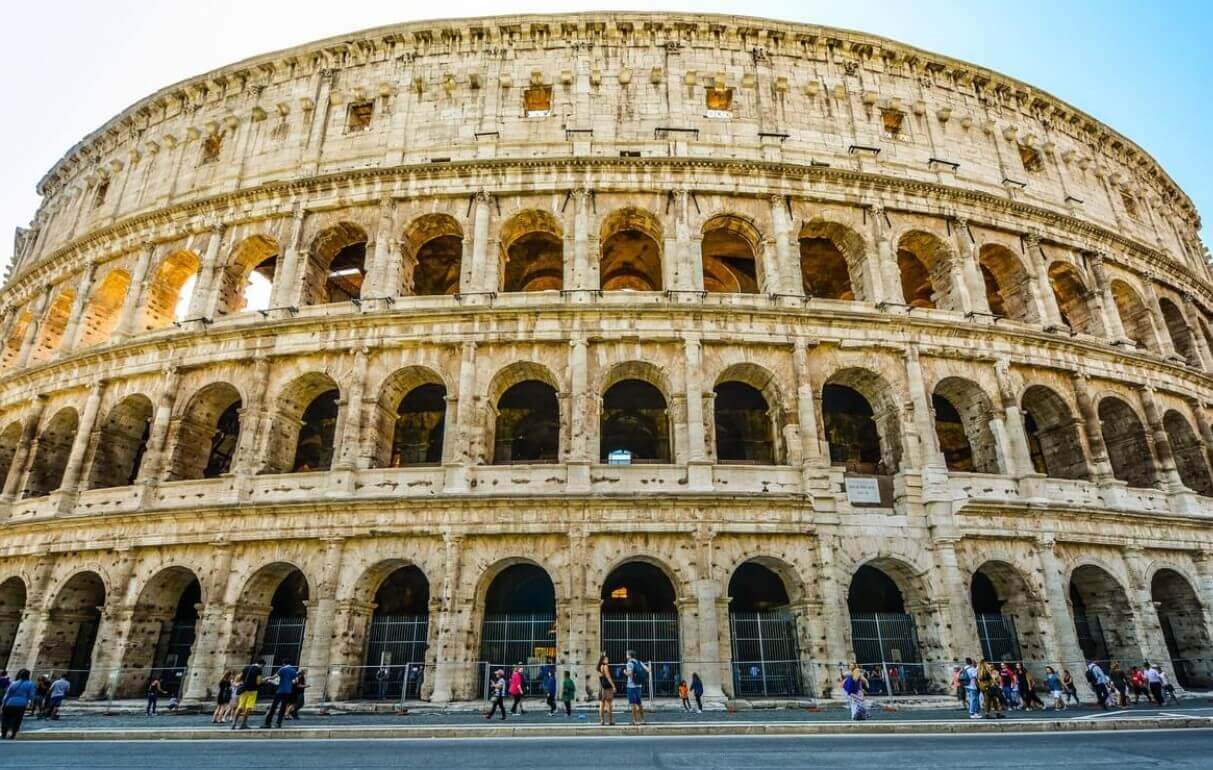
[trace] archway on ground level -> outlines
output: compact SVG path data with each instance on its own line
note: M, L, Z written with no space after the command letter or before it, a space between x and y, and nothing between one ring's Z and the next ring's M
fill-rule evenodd
M611 214L604 221L601 231L601 248L599 268L600 288L604 291L630 290L635 291L661 291L664 287L661 250L662 232L659 222L648 212L633 208L625 208Z
M620 671L627 658L627 651L632 650L638 659L650 664L652 695L669 697L675 695L681 672L681 651L675 589L666 573L656 566L645 561L628 561L616 567L604 581L601 594L601 645L616 672ZM615 677L621 689L627 678L617 673Z
M793 697L802 695L804 691L800 662L800 648L797 630L797 620L790 608L789 594L782 578L773 570L757 561L746 561L734 571L728 586L733 692L734 697Z
M289 662L297 665L301 663L307 621L310 592L308 581L302 572L290 564L279 562L264 567L251 579L242 601L242 609L248 608L240 618L250 624L254 636L249 641L253 658L263 663L263 676L268 677L279 667ZM262 694L272 693L273 685L262 684Z
M611 385L603 395L600 429L600 461L607 462L612 451L628 451L632 462L671 463L670 421L665 397L655 385L638 379L624 379Z
M980 250L978 260L991 313L995 315L1029 323L1039 321L1030 288L1032 280L1019 257L1004 246L986 243Z
M302 290L302 305L313 305L360 300L367 270L366 259L369 238L362 228L352 223L342 222L324 230L313 239L305 272Z
M81 320L78 333L79 347L84 348L105 343L110 341L121 319L121 313L131 282L130 276L125 270L115 269L107 273L93 289Z
M276 241L266 236L256 235L245 239L234 249L220 280L217 314L224 315L265 310L270 307L270 300L277 271L280 249Z
M24 497L35 497L47 495L57 490L61 485L78 427L78 414L73 407L65 407L57 412L45 426L38 438L33 460L31 463Z
M122 663L122 672L115 697L136 697L144 693L153 678L160 680L162 689L179 696L197 631L198 609L202 601L201 585L195 573L184 567L171 567L156 574L143 589L132 612L130 632Z
M1143 426L1135 411L1121 399L1109 396L1100 400L1098 410L1102 434L1114 477L1127 483L1130 487L1147 488L1155 485L1156 477L1152 452Z
M18 577L11 577L0 583L0 669L12 671L8 663L26 605L27 593L24 581Z
M871 694L890 694L899 695L926 691L927 686L918 637L917 619L908 612L901 586L884 569L866 563L856 571L852 578L848 593L848 603L855 660L869 675Z
M1182 312L1169 298L1161 297L1158 303L1166 326L1166 330L1176 352L1186 360L1191 366L1199 367L1201 362L1197 351L1193 332Z
M417 566L409 565L397 568L382 581L374 596L374 609L370 620L361 685L361 697L382 700L419 699L428 645L430 588L427 578Z
M36 656L36 670L50 672L65 672L71 684L70 692L77 696L83 692L88 682L102 610L106 601L105 587L100 575L91 571L83 571L75 574L60 588L53 599Z
M723 463L770 465L777 463L776 454L775 429L771 408L762 392L751 385L737 381L724 381L715 386L713 405L717 461Z
M987 561L973 574L970 585L970 595L982 657L991 661L1029 661L1042 658L1044 654L1038 619L1040 612L1037 602L1023 575L1008 563L1000 561Z
M1122 280L1112 280L1111 291L1126 336L1140 347L1156 352L1159 348L1149 310L1137 291Z
M154 270L148 282L144 297L145 306L142 310L140 328L147 331L168 327L175 322L179 323L187 318L193 288L200 265L200 259L193 251L181 250L168 255Z
M405 231L403 242L406 248L403 293L418 296L441 296L457 294L460 288L463 248L463 232L458 222L449 215L436 213L423 216L411 223Z
M951 251L938 236L922 231L912 231L902 236L897 247L897 258L905 304L915 307L960 310L960 300L955 295L956 290Z
M539 669L554 662L557 650L555 588L545 569L531 563L523 562L507 566L494 577L486 592L480 646L479 692L483 695L486 684L485 673L500 668L508 672L518 663L525 667L528 694L540 694L542 685Z
M1099 662L1106 672L1111 661L1119 661L1123 666L1132 664L1143 659L1140 645L1134 630L1134 614L1126 592L1116 578L1099 566L1087 564L1076 568L1071 576L1069 590L1070 607L1080 647L1086 660Z
M446 401L446 387L439 383L427 383L416 386L403 396L397 405L393 433L392 447L389 462L389 467L400 467L416 465L437 465L442 463L445 427Z
M1036 472L1055 478L1089 480L1089 472L1084 448L1078 432L1077 422L1065 400L1050 388L1040 385L1032 385L1024 391L1021 406L1025 431L1029 445L1029 452Z
M169 479L174 480L216 478L231 471L240 433L240 413L243 405L240 394L230 383L218 382L205 386L190 399L183 415L177 423Z
M946 377L936 385L932 398L936 434L948 469L959 472L999 473L998 449L989 423L994 409L987 395L977 384L959 377Z
M803 226L799 235L799 251L802 283L806 296L813 298L863 301L867 296L865 291L861 264L866 257L866 249L863 239L857 233L842 225L821 220L812 220Z
M705 223L702 230L701 253L701 263L704 290L710 293L758 293L762 284L757 255L761 237L751 223L737 216L721 215L712 218Z
M138 476L147 448L154 408L150 400L144 395L133 395L125 398L112 408L101 426L94 449L89 478L88 488L93 489L117 487L133 484Z
M1204 496L1213 496L1213 480L1203 444L1198 438L1187 418L1175 410L1168 410L1163 417L1163 423L1181 481L1187 487Z
M1205 621L1204 610L1191 583L1174 569L1157 570L1151 582L1151 597L1157 611L1160 624L1177 683L1186 688L1208 689L1213 683L1213 644Z
M1047 273L1062 322L1076 332L1093 335L1101 331L1096 328L1092 297L1081 275L1076 267L1064 261L1056 261L1049 265Z
M22 423L17 420L8 424L0 435L0 487L4 484L12 468L12 464L18 447L22 439L23 429Z
M539 210L527 210L516 214L502 226L499 235L502 262L500 289L504 292L528 292L563 289L564 264L562 231L555 217L550 213Z
M497 402L493 442L493 464L551 463L558 461L560 434L559 400L555 388L548 383L537 380L524 380L506 389Z

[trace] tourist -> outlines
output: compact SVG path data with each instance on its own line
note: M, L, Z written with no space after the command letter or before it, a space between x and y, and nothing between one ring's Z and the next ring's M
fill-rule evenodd
M1108 686L1110 681L1107 676L1095 661L1091 661L1087 666L1086 677L1095 694L1098 704L1103 711L1108 709L1107 701L1109 696Z
M868 683L863 670L856 664L844 676L841 687L847 699L852 720L859 721L867 719L868 711L866 706L864 690Z
M998 672L998 678L1001 689L1003 703L1009 708L1014 708L1018 707L1018 695L1016 687L1015 674L1005 662L1000 665Z
M604 654L600 657L597 668L599 678L600 720L600 725L615 725L613 710L613 698L617 688L611 670L608 656Z
M45 675L38 675L35 686L35 695L29 704L29 711L35 714L37 719L43 719L47 717L49 713L49 694L51 682L49 678Z
M274 695L264 721L262 728L267 729L272 727L271 723L274 719L275 714L277 711L276 727L281 728L283 719L289 706L294 700L294 691L295 679L300 671L287 660L277 671L277 684Z
M555 716L557 712L556 693L557 695L557 683L555 677L554 672L545 666L541 674L541 683L545 696L545 700L549 709L549 716Z
M1167 676L1163 670L1159 667L1158 671L1163 691L1165 692L1170 701L1178 705L1179 702L1174 685L1169 680Z
M1129 683L1133 691L1135 705L1140 703L1140 698L1144 695L1149 699L1147 679L1141 668L1137 666L1132 666L1129 676Z
M1165 704L1163 693L1161 675L1156 665L1150 665L1145 669L1145 674L1149 690L1150 700L1160 706Z
M502 721L506 720L506 711L504 705L504 701L506 693L506 681L504 671L499 669L494 672L490 687L491 710L486 714L486 719L491 720L498 709L500 709Z
M147 701L145 711L145 715L149 717L153 715L157 715L157 707L159 696L168 694L162 687L159 677L153 677L148 687L146 695Z
M1077 705L1081 705L1076 686L1071 674L1067 669L1063 669L1062 676L1062 683L1067 703L1071 700Z
M216 707L212 717L212 724L220 724L226 722L226 717L232 708L232 684L233 674L230 670L224 672L217 686Z
M237 688L238 698L236 708L233 713L232 729L248 729L248 719L257 704L258 690L261 683L261 666L259 662L254 661L242 670Z
M572 710L572 704L575 699L576 693L576 687L570 671L565 671L561 686L561 697L566 713L566 717L571 716Z
M1035 681L1022 662L1015 666L1015 673L1018 683L1019 697L1024 710L1030 710L1035 707L1043 710L1044 705L1037 695L1035 689Z
M293 698L290 703L287 711L286 718L298 721L300 717L299 713L301 709L305 704L307 683L305 670L300 668L295 678Z
M511 714L525 714L525 709L522 704L523 698L525 693L524 684L523 666L520 662L515 667L510 677L508 690L509 694L513 699L511 710Z
M1002 691L1000 681L1000 672L995 665L983 660L980 664L978 670L978 681L982 693L985 719L992 715L997 718L1004 718Z
M703 713L702 699L704 688L702 681L697 673L692 673L692 678L690 688L691 692L695 699L697 713Z
M691 711L689 688L685 680L680 680L677 689L677 693L684 711Z
M1129 686L1129 679L1118 661L1111 662L1109 676L1112 686L1117 694L1118 705L1122 708L1126 708L1129 704L1128 696Z
M36 693L35 686L30 680L30 672L26 669L22 669L17 672L16 679L6 688L0 701L0 738L7 739L15 739L20 728L26 710L33 701Z
M1053 710L1057 711L1066 709L1066 705L1064 701L1064 686L1055 669L1051 666L1046 666L1045 686L1053 700Z
M377 670L375 674L377 689L377 696L378 700L385 700L389 681L390 673L387 665L381 665Z
M971 658L966 658L966 664L959 674L959 682L963 686L970 719L980 719L981 698L979 688L977 667Z
M66 672L60 674L59 678L50 684L47 695L48 699L47 714L50 719L57 720L60 718L60 710L63 701L70 691L71 684L67 677Z
M954 666L952 670L949 687L956 697L959 702L962 709L966 706L965 688L960 682L962 669L960 666Z
M646 664L636 659L634 651L628 650L625 670L627 698L634 726L646 724L643 701L645 688L647 687L651 670Z

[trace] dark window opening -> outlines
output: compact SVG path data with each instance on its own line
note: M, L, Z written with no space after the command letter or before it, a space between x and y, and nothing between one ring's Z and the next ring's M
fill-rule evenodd
M372 123L374 112L374 101L362 101L350 105L348 109L346 129L348 133L362 132L370 129Z
M315 397L303 413L292 472L302 472L328 470L331 465L334 449L335 430L338 414L339 391L334 388Z
M426 384L414 388L399 403L395 424L390 467L400 467L408 465L435 465L441 463L442 458L446 405L446 388L439 384Z
M325 289L329 302L345 302L360 298L365 275L366 242L357 242L341 248L330 264L326 280Z
M203 471L203 478L214 478L230 472L233 459L239 438L241 401L237 400L226 408L218 418L214 432L211 437L211 444L206 465Z
M948 470L960 472L971 472L975 471L972 448L962 418L950 401L939 395L932 395L932 405L935 416L935 429Z
M631 452L632 462L670 463L669 420L665 398L657 388L647 382L631 379L615 383L604 393L601 426L601 461L606 462L611 451L624 450Z
M905 613L905 608L903 595L895 582L884 572L872 566L864 565L857 570L852 580L848 595L848 605L850 613Z
M514 384L498 399L493 464L556 462L558 456L560 427L558 398L554 387L542 382L532 380Z
M762 393L752 386L738 382L726 382L716 386L714 405L717 452L717 461L769 465L774 463L774 431L769 407Z
M823 389L822 408L826 438L829 446L831 464L845 466L848 472L874 474L883 472L879 433L872 408L865 397L849 387L828 383Z

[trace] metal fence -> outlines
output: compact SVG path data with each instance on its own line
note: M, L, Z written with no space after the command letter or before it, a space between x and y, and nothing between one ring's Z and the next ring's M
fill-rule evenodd
M930 685L926 670L921 661L914 618L906 613L877 612L873 613L851 613L852 639L857 663L866 670L874 694L910 695L929 693Z
M388 700L419 699L423 678L429 626L427 615L376 616L372 619L368 635L366 666L360 670L360 696L365 699Z
M523 614L485 614L482 633L480 677L477 690L486 693L489 682L486 673L501 668L508 673L518 664L524 664L525 681L524 688L527 695L541 695L542 684L537 674L538 668L556 657L556 623L555 612Z
M990 661L1019 660L1021 656L1018 638L1013 617L1002 614L981 613L976 615L977 630L983 657Z
M306 619L294 617L270 617L267 621L265 633L257 658L263 665L263 683L258 692L264 696L273 695L277 685L268 681L273 673L285 662L300 664L305 631Z
M624 668L628 650L632 651L639 660L652 662L650 678L654 695L658 697L676 696L678 684L682 677L681 653L677 612L670 611L649 613L603 613L601 617L601 645L617 673L612 672L621 690L626 679Z
M729 616L732 644L732 672L734 693L740 697L775 697L800 696L804 691L801 674L795 619L787 610L765 611L732 611Z

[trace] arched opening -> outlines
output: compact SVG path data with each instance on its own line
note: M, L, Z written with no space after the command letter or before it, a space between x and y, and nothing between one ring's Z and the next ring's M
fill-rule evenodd
M738 697L777 697L800 696L804 692L800 663L800 650L795 617L790 608L789 595L783 580L776 572L756 561L747 561L738 567L731 577L728 588L733 677L733 696Z
M537 210L527 210L514 215L502 228L500 235L502 253L501 288L502 292L528 292L563 289L563 276L564 270L562 233L558 222L550 213Z
M21 441L23 431L21 422L11 422L0 435L0 480L7 479L12 467L12 463L18 447ZM0 485L5 482L0 481Z
M1035 472L1055 478L1083 480L1090 478L1084 449L1078 431L1077 422L1063 398L1055 392L1045 386L1033 385L1024 392L1021 405L1025 431Z
M671 462L669 416L665 398L660 390L650 383L637 379L625 379L611 385L603 395L600 435L600 460L607 463L612 452L629 452L630 462L667 463Z
M131 626L123 662L123 672L115 697L135 697L144 694L151 679L159 679L163 688L171 694L179 696L195 638L199 607L202 601L201 585L195 574L184 567L172 567L159 572L143 589L132 612Z
M257 235L245 239L234 249L221 279L217 309L218 315L229 315L239 313L265 310L269 308L280 252L277 242L267 236Z
M1168 410L1163 417L1163 423L1172 451L1179 476L1184 486L1204 496L1213 496L1213 481L1205 453L1205 448L1185 417L1175 410Z
M91 570L74 574L60 589L53 600L45 625L36 658L37 668L44 671L65 673L71 685L70 693L78 696L86 688L92 664L93 651L106 598L105 586L100 576Z
M89 478L88 488L95 489L131 485L137 479L147 448L154 408L150 400L144 395L132 395L123 399L111 410L102 424L93 455Z
M841 225L820 220L812 220L803 226L799 235L800 266L803 286L806 296L813 298L841 300L865 300L865 295L860 264L865 257L865 245L862 238L853 231Z
M716 452L718 462L771 465L776 462L774 425L770 407L761 391L750 385L736 381L726 381L716 385L713 410L715 426Z
M557 647L555 591L553 583L545 570L532 563L516 563L507 567L494 577L486 592L480 649L480 691L484 693L486 687L485 672L500 668L508 671L518 664L525 665L528 694L539 694L542 683L538 674L540 667L555 660Z
M494 432L493 464L547 463L556 462L559 454L560 425L559 402L555 388L548 383L537 380L523 380L506 389L497 402Z
M73 289L64 289L58 293L47 310L43 323L38 335L38 339L31 356L31 360L35 362L47 361L57 352L63 341L63 335L69 320L76 293Z
M1128 597L1119 582L1101 567L1089 564L1078 567L1070 577L1069 598L1079 645L1087 661L1097 661L1106 672L1111 661L1139 661L1144 658L1134 632L1134 617Z
M1155 471L1152 452L1144 428L1135 411L1123 401L1114 397L1105 397L1099 402L1098 413L1101 424L1101 430L1114 477L1125 482L1131 487L1149 488L1155 484Z
M1024 322L1035 322L1039 320L1031 299L1030 283L1032 279L1017 256L1005 247L994 244L986 244L979 251L979 263L985 286L988 303L992 314Z
M334 449L335 432L338 415L338 406L339 392L334 388L315 396L303 412L299 432L292 472L305 472L321 470L328 470L331 466Z
M18 359L29 324L33 322L33 315L28 311L20 311L10 329L8 336L4 341L1 363L6 367L12 364Z
M669 697L675 695L681 672L681 651L675 589L666 573L654 565L644 561L628 561L615 568L604 581L601 594L601 644L612 665L619 668L627 661L627 650L632 650L637 658L651 667L650 681L653 695ZM625 676L616 675L616 682L626 682Z
M429 612L430 592L428 580L418 567L410 565L398 568L385 578L375 593L373 614L370 621L362 680L362 697L383 700L419 699L429 635Z
M279 667L288 663L299 664L302 656L310 591L307 579L299 569L288 563L276 562L261 569L251 578L237 609L233 630L233 649L238 650L238 658L250 656L263 664L263 678L268 678ZM261 693L270 695L276 686L270 683L263 683Z
M459 292L463 249L463 232L458 222L451 216L444 214L431 214L422 217L412 223L404 232L404 242L408 250L405 266L404 293L418 296L439 296L452 295Z
M896 695L925 692L926 684L919 645L916 620L907 610L902 591L897 582L883 570L870 564L864 564L853 575L848 594L848 603L855 660L868 674L870 691L874 695L891 694Z
M37 439L33 462L31 463L24 497L35 497L47 495L57 490L61 484L78 428L78 414L74 408L66 407L56 412Z
M704 290L710 293L758 293L760 282L756 254L761 238L752 225L739 217L725 215L714 217L706 222L703 228L701 246L701 262Z
M654 217L642 210L629 208L615 212L606 218L601 229L601 252L599 270L601 289L605 291L631 290L636 291L662 291L663 285L661 244L662 236L660 226Z
M921 231L914 231L904 234L898 243L897 257L905 304L915 307L960 310L960 302L953 296L954 284L952 273L952 257L947 247L937 236Z
M368 238L363 229L351 223L343 222L326 229L316 236L309 251L310 258L306 269L303 290L303 304L308 305L345 302L361 299L361 292L366 273L366 261Z
M1091 305L1091 297L1077 268L1067 262L1057 261L1049 265L1048 272L1050 284L1062 321L1074 331L1087 334L1095 334L1094 316Z
M426 383L413 388L398 402L389 467L400 467L412 465L436 465L442 463L446 405L446 387L437 383Z
M932 398L936 434L948 469L956 472L999 473L997 445L989 424L993 407L985 392L973 382L957 377L947 377L940 381L934 391Z
M264 469L265 473L280 473L321 471L330 469L334 452L340 399L340 393L334 380L326 374L312 372L297 378L281 390L277 397L278 411L270 439L271 447Z
M105 343L110 341L121 319L121 312L131 281L129 274L120 268L110 271L95 287L82 316L78 333L79 347L83 348Z
M990 561L983 564L972 577L970 593L982 655L986 660L1011 662L1039 660L1045 657L1036 598L1022 574L1008 563L999 561Z
M1122 280L1112 280L1111 285L1112 295L1126 335L1131 340L1139 347L1157 352L1158 346L1148 308L1135 290Z
M1206 689L1213 685L1213 647L1205 621L1203 608L1190 582L1179 573L1171 569L1159 569L1151 580L1151 598L1157 610L1160 625L1176 679L1182 687Z
M157 267L148 283L140 328L146 331L164 328L187 319L193 286L200 266L199 256L191 251L181 250L168 255Z
M0 670L11 670L8 664L10 656L25 608L27 597L26 585L19 577L11 577L0 583Z
M169 478L173 480L216 478L230 472L240 435L240 415L242 404L240 393L229 383L217 382L206 386L193 396L176 426L175 442Z
M1193 333L1181 311L1169 298L1163 297L1159 299L1159 305L1167 330L1175 351L1187 361L1190 366L1199 367L1201 362L1197 352Z
M858 369L844 369L831 376L823 387L821 405L824 433L829 448L831 464L845 467L848 473L885 475L896 473L899 468L901 449L899 419L891 388L880 376L870 371Z

